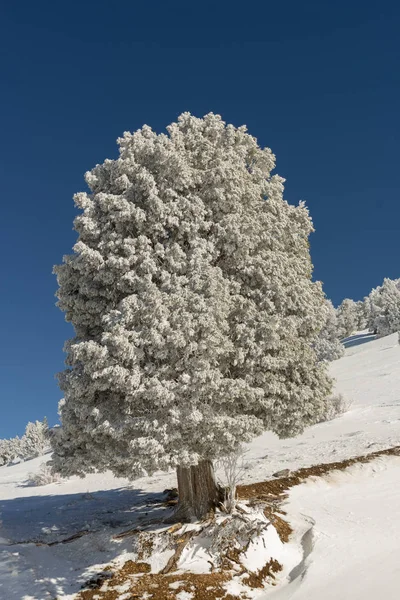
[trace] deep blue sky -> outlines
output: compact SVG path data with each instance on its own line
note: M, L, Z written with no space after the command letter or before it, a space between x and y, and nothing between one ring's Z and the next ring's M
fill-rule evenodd
M23 0L4 3L0 17L1 72L1 272L2 290L0 300L3 319L0 352L0 437L22 434L26 421L46 416L54 423L60 394L53 374L63 369L63 342L71 334L62 314L55 306L56 281L51 268L70 252L76 236L71 227L74 213L72 193L84 189L83 172L116 153L115 139L126 130L135 130L145 123L160 131L185 110L201 116L212 110L236 125L247 124L250 132L277 154L277 173L287 178L286 198L291 202L305 199L317 229L311 240L316 277L324 282L325 291L337 305L344 297L362 298L386 276L399 277L399 205L400 45L399 41L400 9L395 2L314 1L246 2L101 1L65 2Z

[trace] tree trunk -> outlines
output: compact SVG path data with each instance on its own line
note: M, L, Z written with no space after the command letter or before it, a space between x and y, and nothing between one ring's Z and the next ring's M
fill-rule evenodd
M177 466L177 475L179 500L176 513L173 518L182 522L189 522L195 519L202 519L223 500L223 494L221 488L217 485L212 462L208 460L203 460L196 465L189 467Z

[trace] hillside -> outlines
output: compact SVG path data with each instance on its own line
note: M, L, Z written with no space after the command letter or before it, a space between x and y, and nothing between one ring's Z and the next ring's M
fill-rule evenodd
M37 471L44 457L18 465L0 468L0 599L23 600L73 599L80 586L107 565L117 566L136 558L130 537L114 537L150 518L156 521L168 511L162 491L175 485L174 473L160 474L130 482L107 475L91 475L84 479L73 478L58 484L35 487L28 486L29 473ZM398 563L400 514L396 490L400 475L400 460L395 457L381 457L367 464L356 464L344 471L336 471L322 477L308 479L305 483L291 488L283 507L294 531L283 553L284 568L277 578L278 586L254 591L253 598L308 600L345 598L375 600L379 596L391 600L398 597L396 580L400 574ZM301 436L290 440L278 440L273 434L264 434L250 445L245 458L247 464L243 483L259 482L270 478L275 471L288 468L292 470L322 463L330 463L400 445L400 347L397 342L397 334L376 340L364 333L348 339L345 356L331 365L331 371L337 381L336 388L352 401L351 410L340 418L312 427ZM123 585L114 598L125 600L132 597ZM181 591L175 596L180 600L191 600L195 595ZM197 557L194 551L189 561L195 569Z

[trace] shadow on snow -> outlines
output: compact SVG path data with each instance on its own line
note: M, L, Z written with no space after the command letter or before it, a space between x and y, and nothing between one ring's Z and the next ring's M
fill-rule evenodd
M142 490L128 487L89 493L24 497L0 501L0 597L9 600L20 600L26 593L34 600L54 599L63 594L71 594L79 590L82 584L99 571L101 567L121 555L133 551L133 538L114 539L117 533L154 521L159 524L169 511L163 504L164 494L146 493ZM61 541L84 531L82 537L66 543L47 544Z
M341 341L345 348L355 347L374 340L376 339L376 335L370 332L366 333L349 336L349 337L342 340Z

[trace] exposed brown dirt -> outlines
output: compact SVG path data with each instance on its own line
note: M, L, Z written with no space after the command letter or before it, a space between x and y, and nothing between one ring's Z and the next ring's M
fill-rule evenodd
M400 446L374 452L369 454L355 457L338 462L320 464L310 467L302 468L292 472L290 476L246 485L238 486L237 492L239 499L250 499L263 500L271 504L278 503L287 496L286 492L293 486L301 484L308 478L312 476L320 476L336 470L344 470L350 466L357 463L367 463L379 457L389 455L400 456Z
M288 522L284 519L275 511L269 506L264 507L264 514L271 522L274 526L282 542L284 543L288 542L291 534L293 530L292 529Z
M161 574L150 574L150 565L144 562L129 561L108 580L96 589L85 590L78 594L76 600L117 600L122 593L114 588L131 581L129 600L139 600L146 596L149 600L175 600L178 593L184 591L192 593L192 600L246 600L246 594L235 596L226 593L224 584L231 580L234 575L246 574L242 582L250 588L261 588L268 582L273 584L276 575L283 567L273 559L257 573L247 572L239 562L239 557L234 548L227 555L227 559L223 563L222 568L207 574L179 573L174 572L181 553L190 536L183 535L177 541L175 554ZM280 505L287 496L288 489L304 482L308 477L324 475L336 470L344 470L355 463L367 463L381 456L400 456L400 446L395 447L348 459L338 462L321 464L293 471L289 476L237 487L239 499L249 500L250 504L262 506L266 516L274 525L282 541L287 542L293 530L284 518L285 514ZM137 533L136 529L115 537L123 537ZM176 524L169 530L171 534L179 530L180 525ZM234 562L241 567L239 571L231 569ZM177 500L171 498L171 504Z
M137 570L135 564L130 561L114 577L110 582L110 590L87 590L78 595L79 600L117 600L121 592L111 588L124 584L129 579L133 582L129 591L132 600L142 598L147 592L151 600L175 600L178 593L182 591L190 592L193 600L218 600L223 598L227 599L226 590L223 586L231 577L230 573L193 574L189 573L179 574L147 574L137 577ZM173 583L173 589L169 585Z
M261 570L256 573L250 573L247 577L243 579L243 583L253 589L256 588L261 588L265 586L265 581L269 578L275 579L275 574L281 571L283 567L277 560L271 559Z

